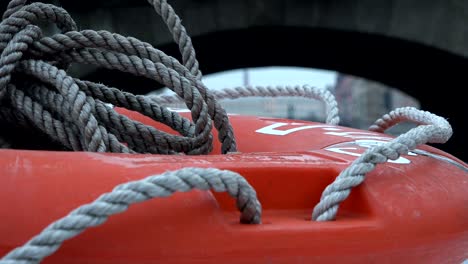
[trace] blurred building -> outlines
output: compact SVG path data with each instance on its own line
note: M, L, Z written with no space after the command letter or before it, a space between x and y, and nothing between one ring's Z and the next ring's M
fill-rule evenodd
M348 75L338 74L334 92L340 108L340 115L341 125L363 129L367 129L376 120L392 110L399 107L410 106L419 108L420 104L417 100L399 90L384 85L380 83ZM388 132L394 134L399 134L406 131L415 125L403 123Z

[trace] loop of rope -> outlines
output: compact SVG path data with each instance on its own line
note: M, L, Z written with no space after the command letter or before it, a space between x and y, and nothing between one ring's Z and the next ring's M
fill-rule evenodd
M74 210L64 217L52 223L39 234L20 247L13 250L0 260L0 264L16 264L20 263L27 264L38 263L46 257L57 251L63 242L78 235L88 228L103 224L110 216L125 212L130 205L156 198L169 196L175 192L186 192L194 189L207 190L211 189L217 192L226 192L237 200L237 207L241 213L240 219L241 223L256 224L261 223L261 207L254 190L243 177L234 172L215 169L185 168L179 170L151 176L141 180L125 183L117 186L110 192L102 195L91 203L83 205Z
M125 37L105 31L76 31L75 22L65 10L49 4L35 3L27 5L27 1L11 0L0 24L0 122L17 128L37 129L68 150L106 152L175 154L180 152L190 154L206 154L212 151L211 119L213 120L222 144L222 153L235 152L237 148L232 127L226 113L201 81L202 77L191 41L175 12L165 0L148 1L162 17L180 48L184 64L156 49L149 44L130 37ZM188 191L195 188L204 190L225 191L237 199L237 205L241 213L241 223L260 223L261 207L254 190L243 177L234 172L211 169L188 168L117 186L111 193L105 194L92 203L78 208L62 219L55 222L27 243L3 257L0 263L37 263L57 250L64 241L78 235L87 228L104 223L110 215L123 212L131 204L152 198L169 196L176 191ZM184 100L192 115L193 122L156 103L147 96L131 94L105 85L73 78L65 72L72 63L92 64L97 66L126 72L155 80L170 88ZM172 135L143 124L118 113L107 104L123 107L140 113L167 125L182 135ZM42 37L41 29L36 25L39 21L55 23L62 32L49 37ZM0 136L0 148L11 148L12 144Z
M0 22L0 50L3 50L15 35L23 28L29 25L35 25L41 21L48 22L56 24L58 28L64 32L76 30L77 28L76 24L67 11L59 7L50 4L38 3L34 3L29 5L19 5L14 8L16 11Z
M127 153L194 154L206 154L212 151L212 121L217 130L223 153L236 152L237 148L233 130L226 112L216 100L253 96L299 96L321 100L326 104L326 124L338 125L339 121L337 104L333 95L326 89L317 89L309 86L281 87L245 87L212 92L201 82L202 76L191 40L177 15L166 0L148 0L168 27L182 55L183 63L142 41L110 32L88 30L76 31L76 24L66 11L53 5L40 3L27 4L28 0L11 0L0 24L0 122L9 126L40 131L66 150ZM57 250L64 241L76 236L86 229L104 223L109 216L125 211L131 204L148 200L152 198L168 196L177 191L188 191L195 188L204 190L227 191L231 196L236 197L242 223L260 223L261 207L254 190L243 177L233 172L214 169L187 168L119 185L112 192L104 194L92 203L80 207L65 217L48 226L42 233L0 259L0 263L37 263ZM334 219L340 203L348 197L352 188L363 182L366 174L373 170L376 165L398 157L426 142L443 143L453 134L450 125L441 117L412 108L399 108L377 120L370 130L382 132L401 121L412 121L421 125L383 145L369 149L340 174L324 191L320 201L313 211L312 220L321 221ZM65 70L74 63L88 64L129 73L158 81L175 92L178 97L152 97L127 93L115 88L71 77ZM118 113L109 104L126 108L140 113L168 126L181 135L175 135L163 132ZM164 107L163 103L180 102L184 102L191 113L192 121ZM43 38L41 30L37 25L41 21L53 23L63 32ZM0 136L0 148L14 147L14 143Z
M0 67L0 101L6 93L6 85L10 82L11 78L11 74L19 63L24 53L33 42L39 38L41 32L39 28L33 25L29 25L23 29L16 35L12 39L8 44L1 54Z
M229 122L227 115L201 81L201 76L192 43L178 17L166 1L149 1L167 24L175 40L180 46L185 66L180 64L177 60L154 48L150 44L105 31L86 30L82 32L77 32L75 23L65 10L48 4L36 3L26 5L26 1L11 1L4 15L4 19L0 25L0 47L2 51L0 77L0 99L5 96L12 72L35 76L33 84L38 85L38 79L42 90L41 95L51 94L44 91L52 89L44 84L44 76L52 77L47 71L58 71L65 84L60 81L52 85L56 90L58 86L64 89L72 88L75 94L69 95L63 90L53 96L59 97L62 93L64 105L53 109L47 104L41 106L42 113L53 118L54 122L70 123L70 118L77 118L77 111L84 112L80 116L80 124L86 126L78 130L74 129L72 133L79 132L78 137L83 138L84 144L62 144L71 141L69 133L57 133L33 122L41 131L70 150L101 151L113 151L170 154L176 153L199 154L208 154L212 149L211 119L219 132L218 137L222 143L222 153L235 152L237 148L232 127ZM192 122L147 99L143 96L138 96L101 85L68 77L66 72L54 67L66 66L74 63L83 63L123 71L153 79L173 89L178 96L182 97L192 113ZM165 124L178 132L183 136L175 136L126 118L110 108L105 108L101 102L123 105ZM64 32L48 37L40 38L40 29L33 25L41 19L54 23ZM28 93L23 92L21 95L34 106L48 100L37 95L32 99ZM23 90L32 84L15 80L13 91ZM41 69L31 69L33 60L39 61ZM18 106L18 101L10 97L10 107ZM28 57L25 61L29 61L18 66L24 55ZM72 111L73 115L67 112Z
M322 194L320 201L315 207L312 214L312 219L316 221L326 221L335 219L338 210L339 204L349 196L352 188L357 186L363 182L366 174L370 172L375 168L377 164L385 163L389 159L394 160L407 153L419 145L427 143L444 143L452 136L452 129L449 123L444 119L434 114L411 107L404 107L395 110L375 122L371 129L375 131L383 131L393 125L403 120L408 121L412 121L421 125L408 131L387 143L377 146L368 149L348 167L339 174L335 181L326 187Z
M411 107L402 107L394 110L375 121L369 128L370 131L378 132L383 133L390 128L402 122L409 121L419 125L424 124L432 124L439 127L447 129L439 130L445 134L440 135L438 134L432 138L427 141L434 143L445 143L449 139L452 132L449 123L444 119L436 115L430 113L426 111L420 111L415 108Z
M123 56L122 54L131 55L150 60L156 63L161 63L168 68L177 72L181 76L175 75L179 78L187 78L194 87L200 92L208 106L208 111L210 116L214 122L215 127L219 132L218 137L222 144L222 153L236 152L236 144L233 132L233 128L230 124L225 111L219 104L198 77L194 77L191 72L174 58L167 55L161 51L156 49L149 44L131 37L125 37L118 34L102 31L83 30L79 32L74 31L43 38L39 41L34 43L33 54L41 54L54 55L74 49L91 48L103 49L114 52ZM99 62L90 58L85 58L75 53L76 59L83 63L99 64ZM73 58L64 54L59 54L69 60L73 62ZM98 55L103 55L99 51L93 50L93 54Z
M326 112L326 124L337 125L339 124L339 112L336 100L332 93L329 90L312 87L308 85L301 86L288 86L284 87L280 86L273 87L269 86L265 87L259 86L255 86L237 87L233 89L214 90L213 94L217 100L226 99L234 99L259 96L262 97L283 97L288 96L303 97L313 99L317 99L321 101L325 104ZM168 104L179 103L181 102L179 98L175 96L163 95L151 97L154 101L160 104Z

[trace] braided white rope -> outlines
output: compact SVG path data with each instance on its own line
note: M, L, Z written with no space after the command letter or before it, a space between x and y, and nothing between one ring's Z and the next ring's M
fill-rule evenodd
M120 152L133 152L125 148L114 135L105 136L107 131L94 120L93 113L104 109L87 102L89 95L98 92L102 86L96 84L90 85L68 77L65 72L43 62L30 60L29 64L36 67L25 67L25 62L20 62L25 52L34 44L31 53L36 56L49 52L58 52L62 60L74 60L122 70L143 76L161 78L162 83L175 85L174 89L194 108L194 115L204 117L201 121L192 125L200 135L210 131L211 121L206 119L208 113L215 122L223 143L223 153L236 148L234 136L224 111L213 99L233 99L252 96L298 96L322 100L325 104L328 124L337 125L339 121L337 104L333 95L327 90L308 86L282 87L241 87L208 93L200 80L202 76L191 41L179 18L165 0L148 0L163 18L182 52L184 66L149 45L136 40L102 32L70 32L77 27L66 11L50 5L40 4L25 6L27 0L12 0L1 24L0 37L1 63L0 98L19 90L9 82L14 69L41 73L38 77L46 80L54 80L73 104L67 107L76 110L71 116L65 115L63 122L69 124L76 119L82 124L66 130L58 120L44 119L44 129L52 134L72 135L86 124L86 130L81 133L89 136L82 142L72 137L62 139L64 144L78 150L84 146L91 150L104 151L108 148ZM237 205L241 212L241 223L260 223L261 207L254 190L243 177L233 172L213 169L186 168L141 180L118 185L112 192L104 194L91 203L80 207L61 219L51 224L38 235L0 259L0 264L37 263L57 250L65 240L75 237L88 228L103 224L111 215L123 212L132 204L158 197L166 197L177 191L187 191L194 189L225 191L237 199ZM369 149L338 176L324 191L320 203L314 208L312 219L318 221L331 220L335 218L340 203L348 197L352 188L363 182L366 174L373 170L377 164L385 162L389 159L396 159L422 143L444 143L451 137L452 129L446 120L430 113L411 108L399 108L377 120L370 130L380 132L402 121L412 121L421 125L385 144ZM53 21L67 34L54 37L57 39L41 39L42 43L34 42L40 35L39 28L30 24L40 18ZM106 89L108 100L110 95L120 98L120 104L130 104L132 98L133 108L149 108L142 105L150 105L149 101ZM209 153L211 137L207 136L207 140L195 141L196 153ZM156 133L135 122L135 134L140 133L145 140ZM174 118L174 127L183 127L191 131L192 124L180 118ZM161 96L153 100L163 103L181 102L178 97ZM38 105L27 97L13 97L11 104L25 105L23 101L31 101L30 105ZM37 107L28 107L23 113L33 115L43 111L43 116L51 116ZM169 113L163 109L153 105L152 110L156 113ZM146 149L144 144L136 140L132 144L139 149ZM0 137L0 148L10 145ZM42 94L55 95L39 90L32 97ZM110 52L97 49L110 46ZM155 119L163 119L161 114L155 114ZM88 95L80 90L87 88ZM83 49L86 45L96 48ZM197 90L187 88L193 85ZM185 146L181 144L180 149L184 150Z
M287 96L298 97L321 100L325 105L326 111L326 124L337 125L339 124L339 112L337 102L333 94L329 90L312 87L308 85L296 86L275 86L277 87L268 86L264 87L260 86L255 86L237 87L233 89L228 88L221 90L213 90L212 92L216 99L220 100L223 99L234 99L259 96L260 97L283 97ZM160 104L166 104L181 103L181 97L169 95L161 95L152 97L154 101Z
M383 131L403 120L415 122L422 125L410 130L385 144L368 149L347 168L341 172L334 182L327 186L322 194L320 202L315 207L311 218L316 221L326 221L335 219L340 203L348 197L352 188L357 186L363 182L366 174L372 171L377 164L384 163L389 159L393 160L422 144L428 143L444 143L452 136L452 129L449 123L444 119L434 114L411 107L405 107L396 109L375 122L375 124L370 128L374 131Z

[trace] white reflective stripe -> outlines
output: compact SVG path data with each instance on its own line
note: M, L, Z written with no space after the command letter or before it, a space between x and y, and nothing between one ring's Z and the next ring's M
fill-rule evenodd
M325 148L325 150L326 150L337 153L344 154L352 156L356 156L357 157L361 156L361 154L347 151L345 150L357 150L357 148L353 147L333 147L329 148Z
M369 148L374 146L378 146L387 143L386 139L387 140L391 140L391 138L385 138L383 141L370 139L362 139L353 141L357 144L357 145L362 147ZM413 152L409 151L411 152L408 152L408 155L413 156L417 156L417 154Z
M328 147L330 148L325 148L325 150L337 153L344 154L357 157L359 157L364 153L358 153L347 151L348 150L358 150L358 148L354 147ZM411 161L405 158L400 156L398 159L394 160L388 160L389 163L404 164L409 164L412 162Z
M341 131L341 129L334 127L326 127L321 129L324 129L322 130L333 131Z
M265 134L283 136L295 132L302 130L320 128L326 128L330 129L331 128L339 130L333 126L329 125L309 125L301 126L285 130L277 130L275 129L281 127L285 126L293 124L283 123L276 123L259 129L254 132Z
M421 155L429 157L445 162L449 163L465 171L466 172L468 172L468 167L463 164L444 156L442 156L437 154L422 150L418 149L417 148L414 152Z

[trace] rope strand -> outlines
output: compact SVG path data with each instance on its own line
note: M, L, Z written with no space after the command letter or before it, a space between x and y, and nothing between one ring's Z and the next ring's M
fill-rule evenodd
M337 125L339 124L339 112L336 100L332 93L329 90L312 87L308 85L303 86L293 86L295 87L288 86L284 87L280 86L273 87L269 86L265 87L259 86L255 86L237 87L233 89L214 90L213 93L214 97L218 100L227 99L234 99L259 96L260 97L282 97L289 96L302 97L312 99L317 99L321 101L325 104L326 112L326 124ZM159 104L172 104L181 102L180 98L176 96L161 95L152 97L153 100Z
M194 189L207 190L211 189L217 192L226 192L237 200L237 207L241 213L240 222L250 224L259 224L261 220L261 207L254 190L243 177L234 172L215 169L186 168L152 176L138 181L128 182L117 186L110 192L102 195L91 203L83 205L71 212L66 216L52 223L39 234L20 247L13 250L0 260L0 264L36 264L59 249L63 242L78 235L88 228L103 224L110 216L125 212L130 205L156 198L169 196L175 192L186 192Z
M28 93L22 95L16 91L33 85L42 89L40 93L36 93L33 100L26 100L33 105L51 103L50 99L39 97L48 95L57 98L62 95L60 106L54 105L54 114L49 116L54 124L78 120L80 129L69 130L79 138L84 137L84 146L70 142L68 133L55 133L35 120L36 126L52 138L51 140L61 142L67 149L105 152L112 151L170 154L181 153L194 154L208 154L212 149L211 120L214 120L222 146L222 153L237 151L233 130L226 113L219 105L205 86L200 82L201 76L191 41L177 16L166 1L149 1L162 16L176 40L180 45L186 67L173 58L154 48L150 44L105 31L89 31L77 32L75 22L65 10L48 4L36 3L26 5L26 1L12 1L4 15L4 19L0 25L0 49L2 53L0 65L0 98L5 97L12 72L34 77L34 82L27 85L15 79L15 95L30 97ZM153 79L173 88L176 93L183 98L191 112L193 122L151 101L144 96L121 92L116 89L69 77L60 67L66 68L73 63L83 63L123 71ZM154 128L131 120L117 113L114 109L104 107L101 102L105 102L126 107L139 112L169 126L182 136L177 136L160 131ZM63 31L50 37L40 38L41 31L36 25L40 19L54 23ZM23 101L7 96L8 100L3 100L2 104L18 107ZM43 105L40 110L44 115L50 112L50 106ZM53 89L59 89L59 94L50 95ZM50 78L58 78L52 85ZM26 54L27 60L21 60ZM27 118L32 118L30 111Z
M449 123L445 119L425 111L421 111L412 107L404 107L395 110L376 121L371 128L375 131L383 131L393 125L403 120L412 121L421 125L410 130L385 144L373 147L367 150L348 167L339 174L335 181L326 187L322 194L320 201L315 207L312 214L312 219L316 221L327 221L335 219L338 210L339 204L349 196L351 189L357 186L363 182L367 173L371 172L375 168L377 164L385 163L388 159L396 160L402 155L422 144L428 143L444 143L452 136L452 129Z
M165 0L148 0L167 26L179 48L182 58L182 63L145 42L106 31L77 30L77 26L69 14L63 9L49 4L37 3L27 4L28 0L11 0L4 14L0 27L0 122L27 130L39 131L66 150L127 153L192 154L209 154L213 147L212 125L217 129L223 154L238 151L233 129L226 112L216 100L255 96L298 96L322 100L326 104L326 124L339 125L338 107L334 97L327 89L319 89L308 86L280 87L241 87L219 91L209 91L202 81L202 76L191 39L174 10ZM225 191L237 199L237 206L241 213L240 222L257 224L261 222L261 207L254 190L241 175L234 172L215 169L186 168L149 177L142 180L121 184L112 191L102 195L93 202L79 207L63 218L51 224L38 235L0 259L0 264L38 263L43 259L58 250L63 242L76 236L88 228L102 224L112 215L124 212L132 204L158 197L166 197L177 191L185 192L193 189ZM318 221L335 219L340 203L348 197L352 189L363 182L367 173L371 172L377 165L398 157L419 145L427 142L444 143L451 137L452 130L448 122L441 117L413 108L399 108L382 117L370 127L371 131L382 132L401 121L412 121L421 125L382 145L369 149L340 174L323 192L320 202L313 210L312 219ZM65 70L74 63L86 64L129 73L157 81L173 90L177 96L153 97L128 93L115 88L71 77ZM118 113L109 104L133 110L168 126L181 135L175 135L161 131ZM192 121L166 108L163 104L184 101L191 113ZM43 38L38 23L42 21L54 23L62 32ZM0 148L10 148L16 145L1 135Z

